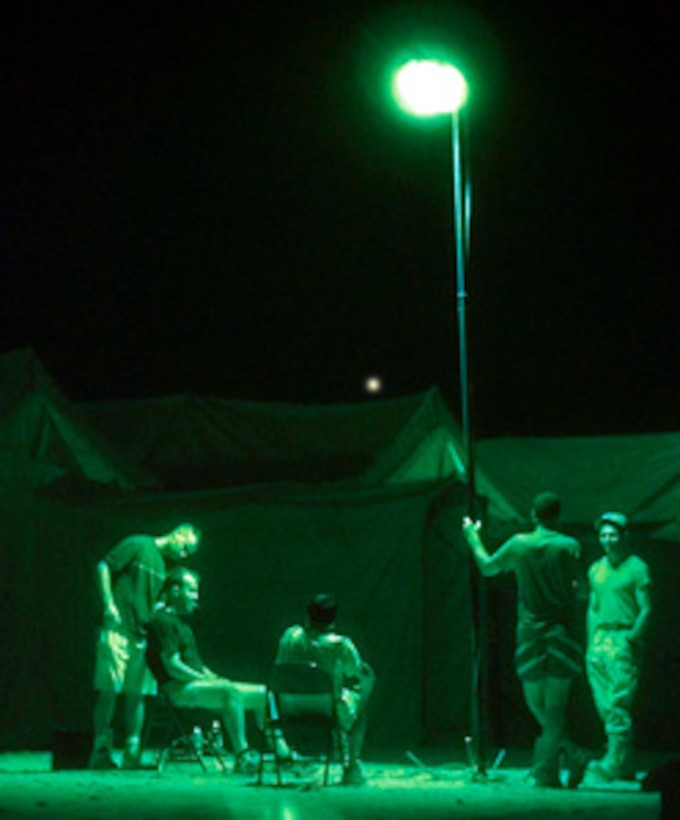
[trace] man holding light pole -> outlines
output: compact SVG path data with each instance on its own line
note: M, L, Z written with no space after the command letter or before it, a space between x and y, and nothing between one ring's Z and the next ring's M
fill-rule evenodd
M536 495L532 507L533 531L512 536L491 556L480 538L481 523L464 517L462 529L481 574L486 577L512 571L517 579L518 597L515 661L526 704L540 726L541 732L535 744L531 780L537 786L560 787L559 761L562 751L567 753L569 768L569 787L575 788L582 779L587 761L586 756L568 740L566 715L572 682L582 671L582 649L574 636L576 622L580 574L579 561L581 549L579 542L556 529L561 506L559 497L548 491Z

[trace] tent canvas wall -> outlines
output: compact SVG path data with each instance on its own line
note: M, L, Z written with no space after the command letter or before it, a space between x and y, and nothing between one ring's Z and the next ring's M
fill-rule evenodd
M237 401L188 395L103 403L92 403L81 407L92 425L130 462L142 471L155 475L167 490L199 489L283 483L368 487L394 483L429 482L453 477L464 478L466 457L462 447L460 430L438 390L434 388L422 393L397 399L325 407ZM487 502L488 513L496 522L519 522L522 516L482 470L477 470L476 487Z
M83 504L48 495L37 499L34 509L34 548L26 577L4 601L6 620L15 627L4 646L11 675L4 680L1 704L3 745L23 747L44 744L55 725L83 727L89 723L90 682L98 608L94 585L94 563L120 536L137 531L162 532L180 520L194 520L205 532L205 544L192 562L203 577L202 607L194 625L209 664L235 678L263 681L271 663L277 638L285 626L303 619L306 600L319 589L333 589L341 599L341 621L379 672L371 739L378 745L418 742L432 720L465 730L469 711L469 647L456 641L469 619L468 587L449 545L428 537L428 526L442 489L407 486L329 494L313 490L222 491L170 496L138 496ZM426 624L428 603L437 599L437 634ZM428 681L442 674L459 685L442 686ZM425 574L424 562L439 567L431 581Z
M45 746L56 726L86 727L90 720L90 685L98 609L94 578L94 564L116 540L134 531L162 532L182 519L193 520L206 531L205 545L194 561L204 578L204 603L196 628L211 664L233 676L264 679L280 632L289 623L303 618L306 599L320 588L333 588L342 600L342 625L353 635L379 673L371 741L380 745L416 742L426 734L446 730L467 733L470 701L470 645L469 558L449 538L462 513L464 494L455 426L436 391L408 399L339 408L295 408L195 399L161 399L126 415L120 408L71 408L61 395L61 413L83 421L77 441L65 459L60 448L43 449L49 480L14 485L15 501L4 504L1 644L7 664L0 691L0 745L6 747ZM13 458L26 458L27 440L9 436ZM83 468L83 464L124 464L106 476ZM149 490L150 473L165 489ZM170 425L156 423L170 407ZM75 484L64 480L70 471L79 479ZM498 494L493 509L505 505ZM35 370L34 357L22 357ZM432 442L445 442L442 454Z
M666 536L672 523L678 521L680 506L680 431L652 434L605 436L541 438L507 438L482 440L477 443L476 452L481 467L493 476L495 482L516 509L526 514L534 495L542 488L552 488L564 499L563 520L565 525L590 529L597 514L606 509L625 510L633 522L649 531L652 538Z
M26 480L35 487L66 477L128 489L154 483L150 478L134 468L91 426L84 413L65 396L32 350L24 349L0 355L0 454L22 466Z
M417 742L417 738L467 733L469 726L472 611L469 556L457 537L466 496L461 478L464 462L457 426L436 390L403 399L324 408L266 405L187 396L73 407L30 350L0 356L0 449L3 576L0 581L0 645L7 670L0 680L0 747L45 747L55 726L87 727L90 719L92 659L99 610L94 581L94 564L118 538L135 531L162 532L182 519L197 520L207 538L195 561L204 578L202 609L195 626L211 663L231 674L263 679L280 629L300 617L308 594L330 585L342 598L341 624L354 636L379 673L371 742L382 745ZM679 730L680 655L674 599L679 580L677 541L667 537L677 525L677 434L648 437L478 442L478 487L488 508L490 544L529 522L523 517L534 491L550 485L565 497L565 527L580 537L592 556L597 549L591 527L594 507L616 506L631 510L656 580L654 642L640 698L642 742L672 747ZM514 592L511 578L489 580L488 638L489 720L497 744L525 744L534 732L513 671Z

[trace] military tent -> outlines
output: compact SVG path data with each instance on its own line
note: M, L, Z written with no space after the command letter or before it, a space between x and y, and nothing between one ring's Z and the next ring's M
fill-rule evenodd
M31 348L0 355L0 453L3 459L21 471L26 481L33 486L43 485L65 477L80 478L88 482L125 488L129 488L149 483L149 479L130 466L89 423L82 411L69 401Z
M153 473L167 489L194 490L221 487L240 487L279 483L365 487L400 483L429 482L464 477L466 457L462 450L460 430L438 390L433 388L423 393L396 399L326 407L226 400L189 395L91 404L82 407L91 422L125 458L145 472ZM500 522L518 522L522 515L500 494L482 470L475 479L479 493L487 500L489 515Z
M476 450L480 466L491 474L499 487L516 508L526 513L536 492L547 487L554 489L564 499L563 520L565 525L589 529L598 513L607 509L623 510L654 539L664 539L677 521L680 508L680 431L650 434L581 437L487 439L478 442Z
M335 590L341 601L341 625L352 634L378 672L371 740L377 745L411 744L442 732L466 733L469 729L472 614L468 555L455 540L466 496L461 474L462 460L456 426L436 389L418 396L339 407L297 407L185 397L73 407L30 353L20 352L5 359L10 365L2 406L34 406L40 401L25 396L41 387L53 443L40 449L41 480L15 485L12 503L3 503L3 578L0 641L6 664L0 692L0 745L6 748L44 747L57 726L88 728L90 720L90 684L99 608L94 579L95 562L120 538L133 532L162 533L181 520L192 520L204 531L204 545L193 561L203 575L203 604L195 625L204 652L211 665L238 679L261 680L266 676L281 629L302 617L308 596L321 589ZM9 453L32 465L31 438L17 434L27 426L15 423L5 435ZM483 476L481 502L501 518L515 515L503 497Z

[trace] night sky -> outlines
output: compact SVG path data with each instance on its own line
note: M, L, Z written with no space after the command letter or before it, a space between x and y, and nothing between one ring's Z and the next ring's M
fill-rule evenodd
M376 400L363 391L364 377L378 373L390 398L439 385L456 413L459 401L448 121L412 120L398 110L389 93L390 70L400 57L425 56L428 47L454 55L472 87L464 118L465 150L473 191L468 313L474 430L478 436L636 433L680 429L677 274L678 162L676 24L672 3L552 2L390 3L324 0L168 3L74 1L14 3L1 28L5 125L0 133L2 169L0 257L4 286L0 324L0 351L31 345L70 398L81 401L193 393L229 398L325 404Z

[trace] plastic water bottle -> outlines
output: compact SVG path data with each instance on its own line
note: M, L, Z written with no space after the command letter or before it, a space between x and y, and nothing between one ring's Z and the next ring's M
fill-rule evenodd
M192 744L194 749L196 753L200 755L203 753L203 748L204 744L202 728L197 725L193 727L192 734Z
M211 739L214 746L218 752L222 752L224 749L224 742L221 722L217 719L215 719L212 724L211 731Z

